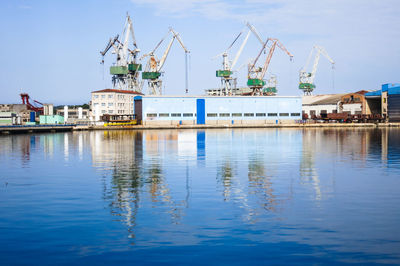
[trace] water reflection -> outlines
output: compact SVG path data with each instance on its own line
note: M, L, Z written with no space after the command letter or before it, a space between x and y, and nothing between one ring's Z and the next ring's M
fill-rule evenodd
M290 129L250 129L122 131L99 131L30 135L9 135L0 137L0 159L11 158L23 167L33 167L32 156L40 153L40 158L50 162L60 160L67 164L85 163L90 158L93 167L101 177L102 187L102 199L107 203L111 215L126 226L129 238L135 243L140 214L163 220L170 224L182 224L191 207L192 198L201 193L210 195L224 204L222 208L228 208L247 223L255 224L264 218L281 214L293 199L295 193L303 193L311 197L311 202L317 206L325 200L334 197L336 188L336 171L343 162L357 169L374 168L378 167L400 169L400 130L391 128L375 129L355 129L308 129L304 130ZM192 185L195 180L197 185L205 183L201 191Z

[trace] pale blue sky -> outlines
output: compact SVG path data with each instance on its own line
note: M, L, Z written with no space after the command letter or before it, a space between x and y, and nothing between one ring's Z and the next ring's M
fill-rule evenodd
M39 101L60 104L77 104L89 102L91 91L112 87L108 67L115 60L111 52L105 59L105 66L100 65L101 58L99 51L103 49L110 37L121 33L125 20L125 15L128 11L133 21L138 45L143 53L150 51L171 26L179 32L185 44L191 52L190 94L203 94L205 89L219 86L220 82L215 76L215 70L221 67L221 59L210 59L223 51L244 26L244 21L250 21L264 38L271 37L278 38L294 56L294 63L290 62L287 56L278 49L274 55L269 70L278 76L278 94L283 95L301 95L298 85L298 71L304 64L312 45L317 44L324 46L336 63L333 88L332 70L327 60L321 58L316 80L317 89L314 94L379 89L381 84L400 81L400 1L394 0L309 0L305 1L287 0L278 1L268 0L227 1L221 0L127 0L105 1L50 1L17 0L0 2L1 67L0 74L1 103L18 103L21 89ZM184 94L184 52L175 42L164 68L165 94ZM252 35L238 64L242 64L257 55L260 45ZM239 85L246 85L246 67L237 73Z

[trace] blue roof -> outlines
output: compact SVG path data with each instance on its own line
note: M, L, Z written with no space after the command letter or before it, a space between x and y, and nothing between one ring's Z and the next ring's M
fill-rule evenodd
M388 92L388 95L396 95L400 94L400 83L389 83L387 84L383 84L381 90L374 91L366 93L365 96L381 96L382 92Z
M386 83L388 84L383 84L382 87L382 91L389 91L390 89L399 88L400 88L400 84L398 83Z
M382 90L377 90L375 91L370 92L366 93L365 92L365 96L381 96L382 92Z

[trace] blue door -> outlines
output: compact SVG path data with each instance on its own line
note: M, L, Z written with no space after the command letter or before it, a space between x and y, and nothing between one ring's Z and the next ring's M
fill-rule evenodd
M205 99L197 99L196 106L197 104L197 124L205 124Z

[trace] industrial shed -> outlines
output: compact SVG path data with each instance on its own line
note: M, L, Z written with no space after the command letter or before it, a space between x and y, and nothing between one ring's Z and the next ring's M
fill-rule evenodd
M382 116L387 117L390 122L400 122L400 84L383 84L381 90L370 92L365 94L366 98L371 102L373 102L377 109L381 109Z
M190 125L202 125L206 124L211 125L223 124L228 125L232 124L255 125L283 123L292 123L297 120L301 120L301 110L302 106L301 97L293 96L232 96L230 97L222 96L137 96L134 99L134 107L136 118L144 125L171 125L175 124Z

